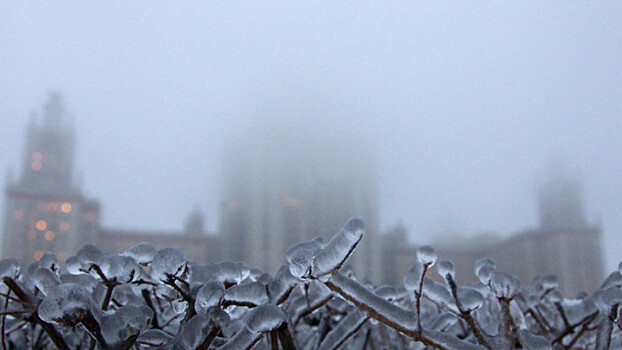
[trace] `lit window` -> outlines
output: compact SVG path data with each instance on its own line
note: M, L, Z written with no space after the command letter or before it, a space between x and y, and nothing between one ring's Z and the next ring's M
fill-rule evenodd
M23 218L23 211L21 210L15 210L13 214L13 218L16 220L22 220Z
M37 234L37 232L33 230L29 230L31 231L28 231L26 235L28 240L34 240L36 238Z
M70 203L69 203L66 202L61 205L61 211L64 213L70 213L72 209L72 207Z
M59 227L60 231L62 231L64 232L69 230L70 224L68 222L64 221L60 223Z
M57 256L60 261L65 262L67 260L68 256L66 253L61 251Z
M41 231L45 230L47 227L47 222L44 220L40 220L36 222L36 228Z
M43 157L42 153L39 152L35 152L32 156L33 161L40 161L44 158Z
M301 204L301 200L297 198L287 197L289 198L285 198L284 201L285 206L290 207L299 207Z
M46 231L44 235L45 240L50 241L54 240L55 236L56 236L55 232L51 231Z
M52 202L47 205L47 210L51 212L55 212L58 208L58 204L53 202Z
M34 171L38 171L41 170L42 166L41 162L39 161L34 161L33 163L32 161L31 167Z
M43 255L43 252L41 251L36 251L33 255L34 259L38 261L39 260L40 260Z

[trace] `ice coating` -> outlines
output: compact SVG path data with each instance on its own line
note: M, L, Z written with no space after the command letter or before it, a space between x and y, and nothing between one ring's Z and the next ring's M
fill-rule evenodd
M483 285L489 285L495 270L493 267L486 265L487 266L483 266L477 270L477 277Z
M256 333L269 331L278 327L286 320L286 315L277 306L270 304L265 304L254 308L246 314L245 318L246 326L250 331Z
M60 269L60 267L57 256L56 255L50 252L45 252L39 260L37 265L41 268L48 269L54 272L54 273L58 273Z
M407 291L414 293L418 293L419 287L423 279L424 265L420 261L416 261L414 265L405 275L403 281L404 286Z
M187 260L185 254L180 249L166 248L165 249L159 250L154 257L151 265L153 277L157 280L164 280L168 279L168 275L173 276L180 277L186 272Z
M487 266L493 269L493 270L496 269L496 265L493 259L489 257L484 257L486 258L480 258L475 261L474 266L474 272L476 276L479 274L479 271L482 267Z
M21 271L22 264L20 260L13 258L8 258L0 260L0 279L4 277L8 277L14 279L18 277Z
M149 329L140 333L136 343L143 345L155 347L161 347L165 344L175 339L170 335L158 329Z
M445 309L454 313L458 313L459 312L457 307L452 296L445 285L439 283L428 277L424 278L423 294L424 296L441 307Z
M242 272L239 265L233 262L225 261L226 262L221 262L217 264L220 271L219 279L226 285L233 285L242 282L243 278Z
M552 349L550 341L546 338L542 336L534 334L524 329L521 329L517 332L522 345L526 348L530 350L548 350Z
M65 262L65 266L69 274L77 275L83 273L82 269L82 265L79 258L76 256L70 256Z
M542 287L544 292L546 293L553 290L558 288L559 284L559 280L557 276L549 275L547 275L542 277L541 282Z
M123 341L134 335L138 335L147 325L147 317L141 310L134 306L130 305L127 305L120 308L112 314L103 316L101 323L101 331L108 344L115 344Z
M38 268L32 276L32 280L34 284L42 293L46 295L53 289L61 283L59 276L57 274L46 268Z
M306 277L311 270L313 263L313 257L316 251L317 251L323 247L320 240L314 238L314 240L298 243L288 248L286 252L286 258L288 262L290 271L292 275L301 278Z
M53 323L65 326L72 326L82 321L91 311L94 305L90 294L87 289L82 286L75 284L61 284L51 290L39 306L38 311L39 316L44 322Z
M128 256L114 255L104 255L100 260L99 266L104 275L108 280L123 283L129 283L136 277L139 275L139 266L133 258Z
M459 287L457 290L457 295L459 302L460 300L461 311L466 312L470 312L477 309L481 307L484 301L482 294L478 291L472 288L468 287Z
M152 243L146 242L141 242L132 246L119 255L127 256L132 258L141 264L146 264L151 262L155 256L157 251L155 247Z
M313 257L312 274L318 278L324 277L326 279L331 274L339 269L351 254L364 235L366 228L364 221L357 218L353 218L348 221L344 227L327 242L325 246L317 251Z
M354 309L337 324L325 337L317 350L330 350L337 349L347 338L349 336L355 332L367 321L368 317L357 309Z
M203 314L197 314L190 319L185 325L182 332L181 337L183 343L187 349L195 349L201 344L205 337L209 332L212 327L208 316Z
M452 262L448 260L442 260L438 262L437 266L437 270L441 277L447 281L448 281L447 275L448 276L449 275L454 282L455 280L455 268L453 262Z
M251 306L255 306L263 304L267 302L268 298L265 286L260 282L250 282L252 283L241 284L230 287L225 292L224 299L228 302L235 305Z
M85 269L89 269L91 264L98 264L100 259L104 254L101 249L96 246L88 244L82 247L76 254L80 262Z
M196 297L195 304L195 308L197 312L205 311L210 307L214 306L219 305L224 296L225 292L225 288L222 282L218 281L209 281L202 286L199 290Z
M427 265L429 267L433 266L436 263L437 259L437 255L435 251L431 246L427 245L423 245L423 246L418 247L416 251L417 260L423 264L423 265Z
M520 290L520 283L516 277L507 273L498 271L494 271L491 282L491 289L497 298L513 299L517 294Z

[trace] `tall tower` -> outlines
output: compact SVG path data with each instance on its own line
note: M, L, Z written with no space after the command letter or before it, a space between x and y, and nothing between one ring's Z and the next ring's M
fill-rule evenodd
M286 263L285 250L294 243L320 236L328 239L341 228L350 217L357 216L365 220L369 229L350 261L359 276L380 280L380 249L377 243L378 225L378 201L376 177L371 156L358 147L367 141L340 134L333 138L317 130L317 126L298 118L266 121L252 129L253 133L232 142L225 154L223 193L221 205L221 232L224 239L230 241L228 259L242 260L272 273L282 264Z
M81 190L74 185L72 180L75 139L73 129L68 123L61 95L56 92L51 92L43 109L43 121L37 121L34 114L28 128L20 176L18 180L8 182L5 191L5 200L4 227L2 239L2 257L17 257L26 262L39 259L45 251L51 251L57 254L61 260L71 254L84 244L93 243L98 226L99 202L85 199L82 195Z

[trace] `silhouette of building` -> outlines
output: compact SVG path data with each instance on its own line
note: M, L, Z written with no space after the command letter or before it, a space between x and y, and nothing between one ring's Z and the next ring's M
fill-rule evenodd
M105 252L118 253L137 243L146 241L154 244L158 248L170 247L183 249L190 260L197 262L217 261L222 258L220 237L205 232L203 215L196 209L189 215L184 230L180 232L168 232L105 228L100 225L100 205L98 201L86 198L82 193L82 189L73 182L73 170L75 137L73 128L68 121L60 94L52 91L45 106L43 122L38 122L34 116L27 131L25 151L19 180L15 181L9 177L5 191L4 227L2 237L2 256L19 258L26 263L38 259L47 251L54 252L62 262L85 244L98 244Z
M286 262L285 253L288 247L296 243L319 236L329 238L341 228L350 217L357 216L365 220L368 228L367 233L349 262L360 276L380 280L380 249L378 243L378 206L377 185L371 158L356 148L355 143L344 134L332 139L315 131L315 126L296 118L285 120L269 121L252 129L252 133L231 142L225 156L223 194L221 205L221 234L231 242L227 258L246 261L251 265L272 272Z
M549 178L538 190L538 209L540 220L537 228L524 231L505 239L497 235L487 233L469 237L454 236L444 242L439 242L434 244L440 259L448 259L455 263L456 279L461 282L477 282L473 269L475 261L483 257L490 257L494 259L498 269L515 275L523 283L530 283L536 275L555 275L559 277L561 290L567 294L594 291L603 279L604 270L601 243L601 231L599 226L587 222L584 212L584 202L580 185L576 180L557 174ZM387 259L400 260L404 259L411 263L390 262L399 269L400 277L413 265L415 257L415 247L406 248L403 244L393 243L387 245L383 253Z
M74 143L75 138L73 129L68 121L60 94L52 91L44 107L43 120L38 122L34 113L26 135L26 142L19 180L8 179L5 191L4 229L2 239L2 248L3 256L14 256L26 261L40 258L46 251L54 252L62 260L85 244L93 242L99 228L99 202L86 198L73 180Z

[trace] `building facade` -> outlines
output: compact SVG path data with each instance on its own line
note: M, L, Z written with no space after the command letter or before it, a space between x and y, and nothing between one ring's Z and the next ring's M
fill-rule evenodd
M456 270L456 279L460 282L475 282L474 264L477 259L484 257L490 257L494 259L499 270L513 274L523 283L530 283L536 275L554 275L559 277L561 290L570 297L580 292L590 292L596 289L603 280L604 272L600 226L593 224L589 224L585 217L583 196L578 181L562 176L553 176L538 189L539 227L515 234L507 239L491 234L482 234L471 237L454 237L450 240L433 244L440 259L449 259L454 263ZM400 271L388 269L387 282L395 283L415 263L415 247L400 243L405 235L396 233L400 228L391 231L386 237L387 242L383 247L383 256ZM440 279L435 270L431 275Z
M204 228L204 216L196 209L188 217L184 229L177 232L159 232L139 230L105 228L100 223L100 205L98 201L84 197L81 189L73 180L75 133L66 115L61 95L52 92L44 108L42 121L37 121L34 115L27 132L23 158L18 179L8 178L5 194L4 225L2 233L2 257L15 257L27 263L37 260L47 251L55 253L61 261L74 254L85 244L96 244L109 253L119 253L139 242L151 242L159 249L167 247L183 249L189 259L196 262L210 262L222 259L222 246L219 236L207 233Z
M360 277L367 277L380 281L380 250L378 244L378 200L376 179L371 161L345 141L336 143L312 132L304 122L282 125L262 125L251 135L232 141L226 154L223 177L223 195L221 205L221 234L230 241L228 258L245 261L268 272L274 272L281 265L286 263L285 252L293 244L319 236L328 239L341 228L350 217L357 216L365 220L368 228L367 233L349 262Z
M9 177L5 190L4 226L2 240L2 255L17 257L25 261L38 260L47 250L56 253L60 260L64 260L83 245L94 241L99 228L99 216L100 206L98 201L86 198L73 180L74 143L75 138L73 130L66 117L61 97L58 93L51 93L43 111L43 121L37 121L34 115L26 135L26 142L19 177L15 182Z

